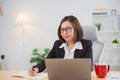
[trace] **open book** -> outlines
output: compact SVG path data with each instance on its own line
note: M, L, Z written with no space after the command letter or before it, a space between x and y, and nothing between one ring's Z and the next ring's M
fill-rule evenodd
M20 77L33 79L41 79L48 76L48 74L46 73L42 73L44 72L39 73L34 76L29 76L27 72L28 71L24 71L14 74L11 75L14 77Z

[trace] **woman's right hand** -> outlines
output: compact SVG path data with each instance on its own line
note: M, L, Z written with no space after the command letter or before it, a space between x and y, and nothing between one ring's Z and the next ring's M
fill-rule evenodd
M43 72L46 73L47 71L47 69L44 69Z
M37 68L30 68L28 69L28 73L30 76L34 76L38 73L39 69Z

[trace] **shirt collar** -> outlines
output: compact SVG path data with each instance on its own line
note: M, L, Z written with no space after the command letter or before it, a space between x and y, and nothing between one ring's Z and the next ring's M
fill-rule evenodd
M74 49L83 49L82 45L83 44L79 41L75 43ZM62 43L59 48L64 48L62 47L66 48L67 47L67 43Z

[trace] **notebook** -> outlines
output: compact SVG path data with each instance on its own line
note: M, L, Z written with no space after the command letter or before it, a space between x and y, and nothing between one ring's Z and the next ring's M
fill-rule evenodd
M49 80L91 80L91 59L85 58L81 58L83 59L46 59L45 62L48 74L48 76Z
M44 72L39 73L34 76L29 76L27 71L21 71L23 72L19 72L11 75L14 77L20 77L24 78L37 80L42 79L48 76L48 74L46 73L42 73Z

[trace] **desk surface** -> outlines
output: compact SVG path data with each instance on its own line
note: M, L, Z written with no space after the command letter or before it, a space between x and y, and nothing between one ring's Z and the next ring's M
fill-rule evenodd
M18 77L12 77L12 74L14 74L22 71L0 71L0 79L3 80L31 80L33 79L29 79ZM96 77L96 75L94 71L93 71L91 75L92 75L92 79L90 80L107 80L105 79L111 74L115 74L113 73L117 74L120 74L120 71L112 71L107 74L106 78L102 79ZM42 79L43 80L48 80L47 76L46 78Z

